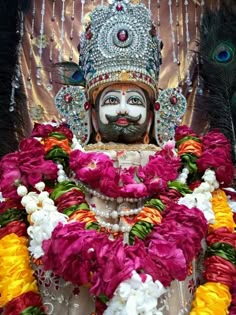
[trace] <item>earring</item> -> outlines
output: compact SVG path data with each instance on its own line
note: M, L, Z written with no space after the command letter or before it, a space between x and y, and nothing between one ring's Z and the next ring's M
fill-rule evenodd
M97 132L96 137L96 142L101 142L101 136L99 132Z
M144 141L143 139L144 144L149 144L150 140L148 133L146 133L144 137Z

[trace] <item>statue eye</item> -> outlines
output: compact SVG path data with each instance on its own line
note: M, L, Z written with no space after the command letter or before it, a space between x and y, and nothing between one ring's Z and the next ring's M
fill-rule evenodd
M120 103L119 99L117 97L113 96L109 96L104 100L103 105L116 105Z
M133 96L129 98L127 102L129 105L139 105L144 106L143 102L142 101L139 97Z
M224 43L217 46L213 53L213 58L216 62L221 63L227 63L231 62L234 56L234 49L227 44Z

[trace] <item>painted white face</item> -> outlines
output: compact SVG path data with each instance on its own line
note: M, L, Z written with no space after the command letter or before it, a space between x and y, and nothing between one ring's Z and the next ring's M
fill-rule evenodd
M133 118L136 124L142 125L146 122L147 118L147 101L144 93L141 88L131 85L124 85L118 89L116 85L106 88L102 93L100 98L99 105L99 118L101 122L105 125L110 123L112 117L117 117L115 124L118 126L125 126L129 125Z

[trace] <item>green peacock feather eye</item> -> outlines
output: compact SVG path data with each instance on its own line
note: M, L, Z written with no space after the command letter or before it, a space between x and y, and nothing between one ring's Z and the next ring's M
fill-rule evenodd
M222 64L226 64L231 63L234 59L235 53L235 49L231 44L227 43L224 42L217 45L217 46L213 51L212 55L212 59L216 62Z

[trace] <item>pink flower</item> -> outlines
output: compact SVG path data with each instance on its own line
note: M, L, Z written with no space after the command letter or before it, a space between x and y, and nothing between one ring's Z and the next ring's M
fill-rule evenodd
M177 178L178 174L177 169L178 171L178 163L173 164L165 158L161 156L156 156L158 157L152 157L147 165L143 167L140 167L138 171L138 175L139 177L147 187L148 192L151 194L155 194L165 190L167 187L168 182Z
M131 167L128 169L122 169L120 172L120 180L122 181L122 185L132 184L136 184L135 178L137 170L137 167Z
M178 141L188 136L197 137L197 136L192 129L187 126L183 125L185 126L180 126L176 129L175 134L175 140Z
M234 169L228 150L225 150L224 147L215 147L217 148L205 150L200 158L197 161L198 168L200 172L204 172L205 170L209 168L213 168L215 172L217 180L222 184L227 185L228 185L232 182L234 173Z
M116 197L120 196L119 176L118 172L117 171L113 166L113 164L109 161L104 163L103 168L101 171L100 176L100 191L106 195L112 197L116 198Z
M96 259L97 252L100 248L105 246L108 241L106 235L97 233L95 230L84 230L84 224L76 222L64 225L60 224L53 231L51 239L43 242L43 249L45 253L42 259L43 261L45 270L51 270L56 274L62 277L64 280L69 281L76 285L83 285L89 283L91 279L91 274L96 266Z
M57 127L54 127L52 131L53 132L61 133L62 134L70 141L72 141L73 137L73 133L72 132L65 124L62 124Z
M148 194L147 187L142 183L134 183L132 184L128 184L121 188L120 190L123 197L141 198L142 197L148 196Z
M27 183L32 186L33 186L38 182L42 180L55 180L57 177L57 173L58 169L56 164L49 160L44 160L44 147L40 142L35 139L24 139L20 144L19 160L19 164L20 170L22 174L26 179Z
M129 245L124 245L123 240L120 238L108 244L102 248L100 248L100 252L98 253L97 260L99 268L97 270L94 274L93 285L90 291L93 294L97 296L102 293L111 298L118 285L125 280L130 278L133 270L140 270L145 268L144 260L147 255L143 242L138 240L133 246Z
M19 152L16 152L5 155L0 162L0 190L5 198L13 198L17 199L18 197L16 190L17 190L17 186L21 181L22 183L21 173L19 167L19 161L18 163L19 156ZM24 180L23 183L25 184Z
M222 147L230 153L231 148L230 147L230 143L228 139L221 133L216 130L215 130L208 133L202 138L202 142L204 150L217 148L218 147Z
M148 251L148 252L153 258L154 260L156 256L167 268L170 275L172 279L184 280L186 278L188 265L187 267L185 258L182 250L178 248L177 247L174 241L172 242L167 240L161 239L161 236L160 239L154 238L149 242Z
M43 138L47 137L50 132L52 132L53 128L53 126L49 124L41 124L35 123L31 136L34 137L43 137Z
M79 150L74 150L70 155L70 166L72 170L76 173L76 178L88 184L93 188L97 188L101 179L102 175L102 172L104 168L104 164L107 163L108 166L113 165L108 155L101 153L85 153Z

